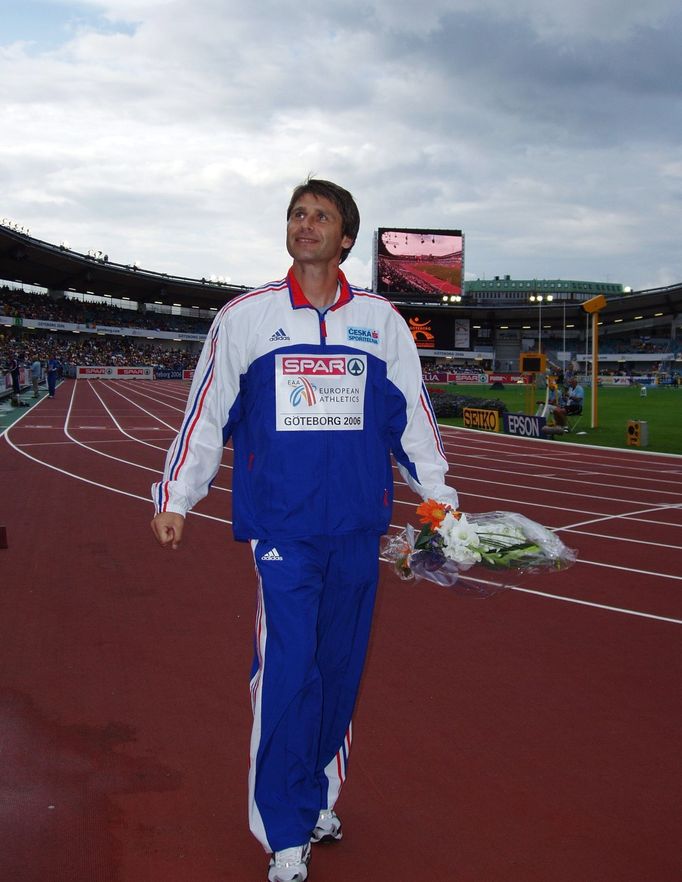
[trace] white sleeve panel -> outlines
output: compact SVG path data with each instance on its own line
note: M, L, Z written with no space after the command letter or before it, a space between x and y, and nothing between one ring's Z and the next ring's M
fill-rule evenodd
M229 412L239 392L240 374L240 347L234 344L230 332L230 313L226 310L216 317L207 337L195 371L181 428L167 455L162 482L153 485L152 491L156 510L174 512L184 515L206 495L220 465L223 449L223 429L228 421Z
M394 332L394 345L389 348L389 358L387 366L388 377L402 393L406 400L406 413L407 423L401 438L401 446L416 471L417 481L403 463L397 462L400 473L413 491L424 499L433 498L457 508L458 500L456 491L444 483L448 466L434 413L422 380L421 365L416 347L406 323L397 312L393 322Z

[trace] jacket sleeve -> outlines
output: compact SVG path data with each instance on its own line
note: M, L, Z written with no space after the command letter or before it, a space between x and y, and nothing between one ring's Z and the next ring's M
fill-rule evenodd
M432 498L458 508L458 496L456 490L444 482L448 466L435 415L426 389L423 382L418 352L407 325L397 311L393 321L392 335L393 345L388 349L387 376L397 393L397 418L392 421L394 427L392 449L399 471L412 490L424 499Z
M229 436L240 384L240 350L231 340L229 314L226 309L217 316L207 336L195 371L181 428L168 452L162 479L151 487L156 513L164 511L179 513L183 516L206 495L219 468L224 445Z

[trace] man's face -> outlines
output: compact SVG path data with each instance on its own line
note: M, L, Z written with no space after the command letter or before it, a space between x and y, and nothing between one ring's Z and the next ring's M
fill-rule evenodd
M287 225L287 251L298 263L339 263L342 250L352 246L354 240L342 234L342 219L339 211L333 202L323 197L319 197L311 193L304 193L293 206Z

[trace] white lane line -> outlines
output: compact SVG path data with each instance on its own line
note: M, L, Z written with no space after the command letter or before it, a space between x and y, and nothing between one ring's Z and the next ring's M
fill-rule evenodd
M641 520L640 515L662 511L682 509L682 504L669 504L665 505L658 505L634 511L629 513L625 513L599 516L594 518L568 525L562 528L564 530L573 530L579 527L587 526L612 520L625 519ZM671 523L667 526L676 527L682 526L682 523L679 524ZM644 519L644 523L655 523L647 519Z
M551 593L538 590L506 585L502 583L473 577L461 576L461 580L490 586L537 596L547 599L603 610L609 612L616 613L682 625L682 619L618 607L614 606ZM384 558L379 558L384 563L391 563Z
M121 434L122 434L127 438L135 442L152 448L156 450L163 450L159 446L134 437L124 430L112 412L101 397L90 381L88 381L91 389L94 393L109 416ZM171 428L171 427L164 423L167 428ZM160 430L157 426L157 431Z
M601 562L579 558L577 562L580 563L616 571L620 571L632 574L651 576L666 579L682 581L682 576L665 573L658 571L651 571L637 568L630 566L622 566L615 564Z
M602 452L618 454L619 462L627 457L664 457L679 462L682 458L680 454L669 453L633 448L627 449L598 445L579 444L564 440L561 445L562 448L567 447L577 455L581 452L585 452L596 455ZM456 443L458 433L473 433L479 435L481 440L491 443L499 440L489 433L474 429L438 423L439 429L455 436L452 443ZM509 436L502 436L498 439L509 442L503 449L515 449L527 443L546 443L548 439L523 438L513 439ZM547 455L557 456L553 450L547 449Z
M602 455L601 451L609 448L593 447L581 447L568 451L558 447L551 450L538 450L532 443L533 439L525 439L523 445L510 447L489 437L481 437L474 440L458 438L446 439L444 443L447 449L472 459L495 456L502 460L546 464L547 466L554 465L558 471L565 473L572 471L572 466L578 469L592 470L598 473L619 474L624 470L633 476L655 474L662 469L676 477L680 475L682 468L682 457L678 454L651 454L655 456L667 456L665 460L652 459L648 461L633 459L628 448L612 449L613 455Z
M31 414L35 407L45 399L41 399L36 401L19 417L11 422L5 427L0 430L0 438L4 435L14 426L18 424ZM45 428L52 428L49 426Z
M645 574L657 575L663 578L669 578L676 579L681 578L676 576L668 576L662 573L651 573L645 570L636 570L589 560L581 559L581 563L613 569L620 570L626 569L629 571ZM97 391L93 387L93 390L102 405L121 432L132 440L153 448L160 449L155 445L136 439L128 434L120 425ZM150 413L144 408L124 395L112 386L112 390L123 399L138 407L154 419L154 415ZM643 514L649 511L655 511L660 510L663 506L658 506L653 508L631 513L629 517L633 518L638 514ZM396 500L396 502L416 507L419 503L410 501ZM215 489L224 492L232 492L231 488L225 488L217 484L214 484ZM610 515L604 516L599 520L610 520L621 517L621 515L615 516ZM560 532L569 528L555 528L555 532ZM222 467L231 469L232 466L221 464ZM400 529L398 525L390 524L393 528ZM166 423L164 423L168 428L172 428ZM138 466L141 468L147 468L143 466ZM100 452L93 449L93 452ZM578 523L572 526L579 526ZM404 482L399 482L405 486Z
M601 604L553 594L532 589L526 589L511 585L509 590L536 595L548 599L577 604L583 606L601 609L612 612L672 623L682 624L682 620L658 615ZM146 498L75 474L34 457L14 444L6 431L5 434L6 440L15 451L37 463L67 476L91 485L150 504L150 500ZM230 520L192 511L187 514L230 525ZM580 563L593 564L598 566L611 567L610 565L581 560ZM604 520L616 518L621 516L605 516ZM633 572L632 568L619 568ZM73 396L68 410L70 411L73 402ZM649 575L661 576L658 572ZM15 426L23 417L14 423ZM646 574L648 571L638 571ZM634 515L627 515L632 519Z
M452 480L469 481L478 484L498 484L503 483L508 487L531 490L540 494L552 494L556 497L560 493L562 498L573 497L594 499L612 502L632 502L632 492L645 492L653 496L662 496L669 498L679 498L682 490L656 489L649 486L634 488L630 485L608 485L601 481L599 487L608 487L613 490L615 494L607 495L595 493L595 481L587 483L586 489L573 491L563 487L559 490L556 486L550 487L543 487L535 483L525 483L515 479L528 478L543 478L535 472L521 472L504 469L496 469L482 464L479 469L487 475L499 472L501 477L496 479L481 477L470 472L457 474L456 463L449 463ZM576 483L566 478L561 480L572 486ZM626 498L614 495L621 492L627 492ZM516 480L510 485L510 476Z
M651 546L655 548L661 548L682 551L682 546L665 543L608 534L577 530L570 527L563 527L561 528L554 528L555 533L559 531L599 539L609 540L626 543L641 545Z
M153 412L149 411L140 404L127 397L118 389L111 386L109 388L126 401L127 401L147 415L161 423L164 426L171 429L177 436L178 428L167 423L159 417L155 416ZM133 440L167 453L167 447L163 447L142 441L132 436L128 435ZM226 469L233 469L231 465L221 462L219 468ZM227 490L227 492L232 492L227 488L222 487L214 483L212 487L219 490Z
M100 482L95 481L56 466L33 456L21 448L14 444L7 432L4 437L7 443L17 452L28 459L36 463L66 476L90 485L121 495L142 501L147 505L151 507L153 504L151 498L144 497ZM194 511L191 511L187 514L230 525L233 523L229 520Z
M556 595L532 589L527 589L516 586L510 586L510 590L535 595L560 601L604 610L606 611L676 624L682 625L682 619L662 616L650 613L632 610L564 596Z
M69 429L69 424L74 403L77 384L74 384L71 397L65 418L63 429L64 433L68 439L78 446L105 458L113 460L119 463L128 465L151 472L158 475L160 470L138 464L126 459L109 454L88 445L72 436Z
M517 498L510 498L492 495L479 494L475 494L475 500L492 500L497 511L500 507L499 503L509 504L516 509L523 506L532 508L547 509L553 512L557 510L558 505L521 500ZM628 520L637 521L651 525L660 525L664 527L676 527L679 525L664 521L658 521L651 518L638 518L632 515L628 515ZM594 511L582 509L568 508L563 504L560 511L580 515L594 515ZM417 507L421 502L395 498L394 503L413 507ZM621 518L620 514L600 514L598 520L605 520ZM660 505L650 509L654 512L665 508ZM404 482L395 480L396 486L407 486ZM472 495L460 491L460 497ZM482 511L481 507L477 505L477 510ZM632 504L632 499L628 500Z
M488 437L477 439L475 448L463 449L458 444L458 439L444 442L451 456L456 456L458 460L483 460L481 468L489 467L491 456L501 460L505 457L505 465L534 466L538 468L550 468L565 473L561 480L571 481L574 471L570 466L571 461L584 469L588 468L595 474L611 477L623 477L624 472L633 477L660 482L667 480L660 477L661 469L665 466L664 475L670 476L669 480L675 480L682 474L678 464L682 463L682 457L678 454L656 454L649 451L650 455L670 457L672 461L660 462L636 463L631 459L627 459L629 452L623 449L579 446L572 451L573 459L563 451L559 463L556 451L551 453L540 452L529 447L532 452L527 452L519 447L510 448ZM598 454L602 449L615 451L619 456L608 459L600 457L590 461L590 453ZM528 438L523 441L533 442L537 439Z
M134 390L139 396L150 399L156 403L175 411L176 411L184 415L187 399L180 403L184 405L181 407L177 407L165 401L161 401L157 396L151 394L147 394L134 387L131 389L130 387L126 387L129 392ZM119 394L131 403L132 405L137 406L137 402L131 398L127 398L119 392ZM176 426L176 431L178 430Z
M115 461L119 463L129 465L133 467L151 472L156 476L160 478L162 473L159 469L150 467L119 457L106 453L78 440L71 435L69 429L69 425L71 413L75 399L76 385L75 383L65 419L64 430L65 435L74 443L83 448L98 455ZM93 389L97 397L119 431L125 436L136 443L151 447L157 449L156 445L142 441L131 436L121 428L119 423L104 403L96 391ZM222 492L231 492L231 490L215 485L215 489Z
M178 426L170 424L155 414L145 408L140 404L125 395L117 388L113 386L107 386L108 389L136 408L144 413L156 422L170 430L175 434L179 431ZM144 396L148 398L152 396ZM100 396L97 397L101 400Z

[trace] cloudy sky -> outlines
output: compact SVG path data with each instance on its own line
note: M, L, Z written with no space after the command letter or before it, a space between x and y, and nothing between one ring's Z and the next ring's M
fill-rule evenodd
M0 214L30 229L32 235L57 244L64 239L76 250L100 249L115 261L185 276L223 275L236 284L254 285L283 275L290 263L284 247L285 211L291 189L310 173L340 182L355 194L363 218L359 239L344 268L354 283L370 284L373 231L380 226L462 228L466 235L465 277L567 278L612 281L643 288L682 282L682 5L676 0L475 0L342 0L338 3L303 0L0 0Z

